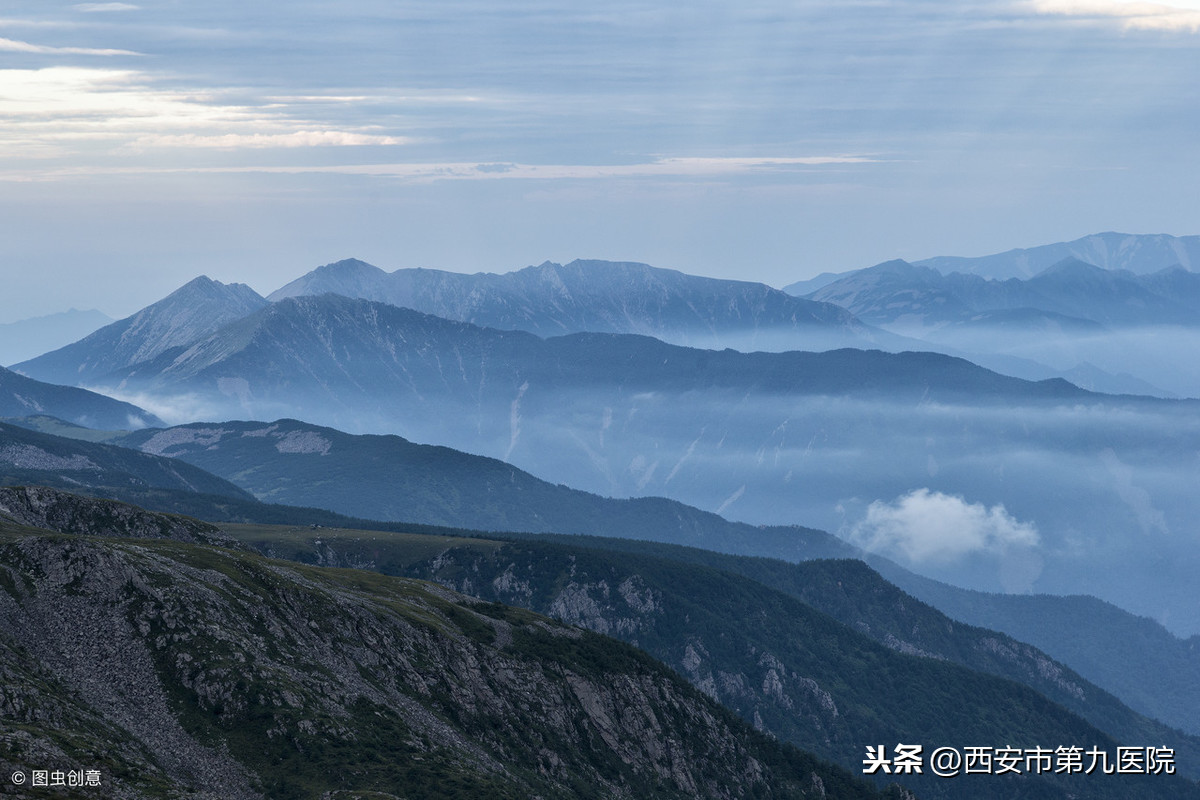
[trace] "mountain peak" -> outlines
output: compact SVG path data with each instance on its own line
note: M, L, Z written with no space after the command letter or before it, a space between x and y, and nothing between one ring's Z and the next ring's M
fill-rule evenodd
M913 265L906 260L897 258L885 261L875 265L871 269L883 270L886 269L899 269L908 270L913 269Z
M918 267L909 262L902 259L892 259L878 264L861 271L865 272L879 274L892 274L908 276L916 274L922 274L926 272L928 268L924 268Z
M353 296L375 296L379 287L389 279L389 273L373 265L355 258L348 258L321 266L290 282L268 295L267 300L274 302L290 297L331 293Z
M902 259L892 259L847 275L844 281L857 285L865 281L874 283L889 284L897 280L922 284L941 279L941 273L932 268L913 264Z
M312 272L317 273L326 273L331 272L340 274L353 273L365 273L369 274L384 273L382 269L356 258L347 258L318 267Z
M223 283L210 278L205 275L200 275L182 286L161 300L137 313L142 314L149 309L171 301L186 300L192 301L196 298L233 298L244 299L252 297L262 299L259 295L247 285L242 283Z
M1073 256L1069 256L1056 262L1036 275L1035 278L1058 277L1074 277L1095 276L1099 274L1112 272Z
M202 274L160 300L123 319L99 329L79 341L22 363L21 370L32 377L49 382L71 384L91 382L111 372L155 357L171 348L186 345L213 332L225 324L244 317L266 305L267 301L244 283L223 284Z

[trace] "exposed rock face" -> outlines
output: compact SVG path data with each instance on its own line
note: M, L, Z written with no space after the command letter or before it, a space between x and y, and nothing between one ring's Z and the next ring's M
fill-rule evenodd
M644 647L684 675L695 688L734 711L758 728L810 747L848 736L839 721L839 711L833 696L820 683L765 649L730 657L727 643L711 640L725 635L701 622L696 633L680 639L664 632L675 628L686 604L679 604L679 597L665 598L663 591L640 574L604 569L593 562L587 567L571 555L557 573L546 558L528 556L515 544L488 557L463 549L449 548L423 563L409 566L408 575L437 581L448 588L490 600L521 606L572 624ZM715 658L709 647L714 644L722 650Z
M477 603L429 583L355 572L288 566L236 551L161 539L130 540L30 536L0 531L0 764L6 776L18 768L101 768L104 797L184 796L202 798L315 797L341 790L400 797L448 796L451 785L463 796L574 798L584 786L599 797L877 796L844 773L761 737L645 655L625 645L509 607ZM31 492L5 504L51 516L58 499ZM625 587L637 603L654 602L642 587Z
M1055 685L1065 693L1083 700L1085 696L1084 687L1066 675L1062 667L1032 646L1012 640L1003 640L997 637L984 637L978 641L978 647L1003 659L1019 664L1028 671L1035 671L1040 678Z
M47 487L0 487L0 520L7 519L18 524L72 534L177 540L239 548L237 543L219 531L216 526L190 518L151 512L120 502L85 497Z

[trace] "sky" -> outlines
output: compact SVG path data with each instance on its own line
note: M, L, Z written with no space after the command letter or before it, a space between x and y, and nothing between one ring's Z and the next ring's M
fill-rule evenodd
M897 258L987 254L1114 230L1130 233L1200 234L1200 2L1116 2L1112 0L789 0L576 3L563 0L363 0L70 2L9 0L0 6L0 323L78 307L124 317L200 274L269 292L318 265L353 256L389 270L404 267L503 272L548 260L591 258L640 261L697 274L782 284Z

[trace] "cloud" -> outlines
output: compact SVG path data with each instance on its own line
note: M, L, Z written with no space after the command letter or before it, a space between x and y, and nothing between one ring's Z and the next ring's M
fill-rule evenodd
M143 54L133 51L117 49L69 47L57 47L33 44L33 43L5 38L0 38L0 51L36 54L73 55L123 56L138 56Z
M948 565L976 553L1003 553L1011 548L1034 547L1040 542L1035 524L1017 521L1000 503L989 509L980 503L970 503L961 498L921 488L900 497L893 502L875 501L868 507L865 518L850 530L850 540L871 552L902 556L910 563Z
M412 140L383 132L377 127L314 120L300 108L282 103L246 100L244 94L217 88L178 89L161 87L152 76L142 71L58 66L39 69L0 69L0 117L5 123L0 129L0 151L27 157L51 157L106 150L117 156L155 148L246 149L400 145ZM335 96L328 103L334 106L352 106L351 102Z
M211 174L335 174L382 177L417 183L440 181L505 180L694 179L759 174L802 168L809 169L827 166L882 163L869 157L830 156L769 159L725 158L674 158L622 165L580 165L477 162L410 162L363 164L319 164L181 167L64 167L46 171L17 170L0 173L0 180L22 181L49 180L85 175L206 173ZM350 145L408 144L415 140L404 137L388 137L338 132L309 132L275 136L260 135L240 136L227 134L204 137L193 135L151 135L134 140L134 146L163 146L225 148L297 147L335 144Z
M313 171L371 175L419 181L521 179L545 180L566 179L673 178L728 176L829 166L879 163L877 159L858 155L830 155L824 156L776 157L709 157L699 158L665 157L639 163L610 165L584 164L536 164L509 162L498 163L462 162L367 164L317 167ZM299 172L310 171L306 167L278 167L280 172Z
M81 3L71 6L76 10L87 13L120 12L125 11L138 10L140 7L136 5L119 2L107 2L105 3Z
M1149 492L1133 483L1134 473L1132 469L1121 461L1112 448L1106 448L1099 458L1113 480L1115 492L1119 499L1126 504L1136 519L1143 534L1155 532L1166 534L1170 532L1163 512L1154 507Z
M1129 29L1200 32L1200 2L1187 2L1183 0L1168 3L1154 2L1128 2L1120 0L1033 0L1028 4L1039 13L1118 22L1122 27Z
M165 395L126 391L105 386L88 386L88 390L131 404L154 415L169 425L175 425L199 421L214 421L231 418L230 408L213 402L209 399L195 394ZM139 429L147 427L145 420L135 415L130 415L128 421L132 429Z
M396 145L409 143L409 138L329 130L303 130L290 133L268 134L263 133L203 135L194 134L172 135L154 135L139 137L135 142L135 146L221 148L253 148L335 146Z

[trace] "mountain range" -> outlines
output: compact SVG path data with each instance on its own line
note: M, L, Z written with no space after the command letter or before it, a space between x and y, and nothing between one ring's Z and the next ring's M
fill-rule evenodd
M467 275L424 269L384 271L353 258L319 267L269 295L271 300L332 293L408 307L445 318L508 330L525 330L543 336L585 331L647 334L679 345L746 350L823 350L841 347L872 347L891 351L929 349L972 358L972 353L949 343L911 337L871 327L832 304L810 302L757 283L704 278L636 263L576 261L564 266L550 262L501 275L486 273ZM112 371L127 368L173 345L183 344L262 307L267 302L242 284L226 286L200 277L163 300L99 332L85 345L68 347L17 365L21 372L50 381L88 386ZM983 354L976 360L1000 371L1034 380L1057 376L1085 380L1089 386L1104 391L1166 394L1165 390L1089 366L1048 366L1027 358Z
M837 275L829 274L788 286L787 291L845 307L865 322L925 343L917 347L959 355L998 371L1033 379L1058 376L1100 391L1168 397L1200 397L1200 368L1190 356L1200 345L1200 237L1138 236L1099 234L1085 239L976 259L936 258L911 263L897 260Z
M224 284L201 276L155 303L72 344L17 364L19 372L47 381L77 385L104 383L109 376L179 347L192 344L275 301L330 293L410 308L448 319L504 330L525 330L544 336L583 331L639 333L694 346L821 350L852 346L900 349L905 339L865 325L837 306L804 300L758 283L703 278L635 263L577 261L565 266L549 263L511 273L466 275L423 269L388 272L350 258L318 268L264 298L243 284Z
M839 306L797 298L760 283L706 278L638 263L577 260L564 265L550 262L503 274L482 273L471 275L426 269L400 269L390 273L358 260L348 259L317 268L267 296L270 301L329 293L409 308L439 317L502 330L524 330L543 337L582 332L629 333L651 336L672 343L715 349L727 347L743 350L824 350L842 347L880 347L893 350L902 339L864 325Z
M1053 328L1066 333L1095 334L1112 327L1176 324L1194 326L1200 323L1200 275L1177 265L1148 275L1106 269L1069 257L1026 279L995 280L964 273L942 273L931 267L892 261L852 273L813 292L808 297L839 305L869 323L931 328L951 324L985 327L1009 326Z
M1194 496L1186 476L1199 436L1191 403L1106 397L1055 380L1032 382L1006 377L958 359L931 353L861 351L749 353L687 349L644 336L586 333L542 339L530 333L483 328L377 302L325 295L280 299L193 342L108 375L106 389L160 409L188 409L198 418L303 419L356 433L385 432L504 460L544 479L611 497L660 495L746 523L805 526L839 532L934 578L976 589L1092 593L1189 634L1200 628L1188 578L1197 554L1171 531L1185 530L1194 516ZM970 520L1002 503L1000 522L972 522L965 554L948 560L922 558L926 527L887 521L940 501ZM886 452L887 458L859 458L863 452Z
M1027 279L1064 260L1076 260L1114 271L1127 271L1139 275L1157 272L1178 266L1190 272L1200 271L1200 236L1175 236L1164 234L1134 234L1104 232L1065 242L1059 242L1027 248L1018 248L995 254L974 257L940 256L912 261L915 266L931 268L943 274L958 273L1002 281L1012 278ZM826 273L813 278L800 281L784 286L783 290L796 296L805 296L850 273Z
M1189 271L1200 271L1200 236L1175 236L1164 234L1132 234L1105 232L1084 237L1072 241L1011 250L993 255L978 257L937 257L916 261L917 265L932 267L944 273L957 272L998 279L1030 277L1065 259L1075 259L1110 270L1125 270L1141 275L1179 266Z
M25 432L27 439L60 458L89 459L96 469L63 473L22 471L8 481L79 487L84 491L227 522L273 522L332 527L381 527L381 523L350 519L376 512L401 524L397 530L429 530L429 522L447 526L533 531L574 532L568 541L580 541L579 534L619 534L632 539L703 546L709 550L670 550L671 559L694 561L749 576L787 592L797 582L744 559L711 553L752 553L794 562L822 558L863 558L864 554L841 540L810 528L746 526L665 499L613 500L546 483L500 462L439 447L412 444L396 437L353 436L288 419L270 423L199 424L113 437L127 446L146 448L223 474L265 499L349 509L351 517L317 509L246 502L245 496L211 476L202 496L171 482L154 491L144 486L162 481L125 479L128 455L115 446L76 446L71 440ZM1091 598L1027 597L975 593L925 579L876 556L865 557L891 581L960 620L1000 630L1049 652L1142 712L1194 733L1200 701L1193 678L1199 664L1196 637L1181 642L1157 624ZM862 630L884 630L903 639L940 628L928 619L881 626L882 617L846 619L840 608L805 593L800 597ZM93 433L33 417L20 423L73 436ZM919 649L959 657L924 638ZM631 549L635 543L604 539L604 548ZM163 456L147 453L142 459L152 466L167 461ZM331 563L364 563L357 555L338 561L330 550ZM863 592L870 581L859 578L856 583Z

